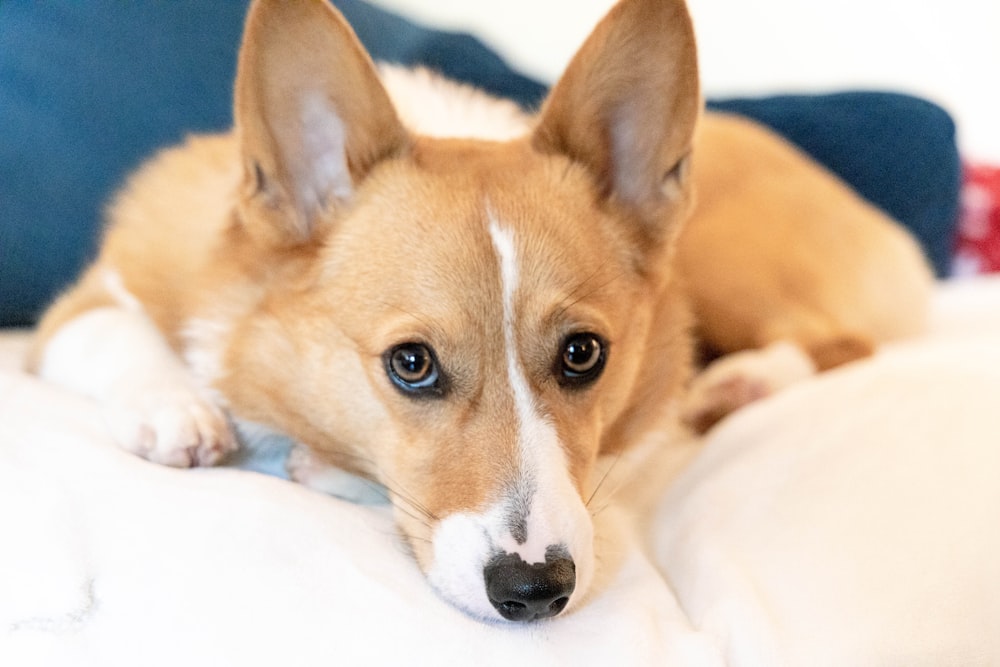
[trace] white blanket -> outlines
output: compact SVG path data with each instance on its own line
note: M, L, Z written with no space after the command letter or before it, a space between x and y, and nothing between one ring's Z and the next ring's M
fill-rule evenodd
M825 374L727 419L705 442L666 444L597 518L600 579L589 602L567 616L528 626L486 625L466 618L433 595L397 539L385 506L356 505L318 494L274 477L232 468L184 471L155 466L117 450L110 442L95 405L14 371L23 334L0 337L0 482L0 665L513 665L1000 665L1000 280L942 286L931 332L923 340L892 346L874 359Z

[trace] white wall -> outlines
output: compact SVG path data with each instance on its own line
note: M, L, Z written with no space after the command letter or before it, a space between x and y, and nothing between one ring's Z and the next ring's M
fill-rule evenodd
M962 151L972 160L1000 163L1000 0L951 0L947 3L912 0L689 0L699 38L704 85L709 95L820 91L848 88L889 89L923 95L945 106L958 120ZM598 19L613 4L613 0L507 0L498 3L481 0L372 0L426 24L475 32L518 68L551 82Z

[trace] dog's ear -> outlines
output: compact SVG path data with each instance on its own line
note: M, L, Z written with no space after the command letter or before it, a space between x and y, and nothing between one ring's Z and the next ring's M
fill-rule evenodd
M244 175L241 205L254 234L280 246L295 246L316 237L318 228L331 218L331 210L349 200L359 182L380 159L400 152L407 144L407 137L372 62L348 24L326 0L256 0L249 13L238 63L234 114L242 152Z
M544 104L533 138L533 145L542 152L561 153L584 165L596 179L602 196L614 206L623 206L645 223L642 231L654 239L663 238L669 230L670 211L683 197L692 137L701 108L695 41L691 22L683 0L623 0L605 17L578 52Z

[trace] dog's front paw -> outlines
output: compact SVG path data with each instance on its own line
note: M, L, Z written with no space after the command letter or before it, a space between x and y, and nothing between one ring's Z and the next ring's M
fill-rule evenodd
M105 416L113 435L125 449L154 462L176 467L209 466L217 463L237 448L237 443L226 415L204 392L183 382L161 382L126 388L116 392L105 404Z
M694 379L689 389L682 411L682 420L697 433L704 433L721 420L743 406L771 395L784 388L817 373L816 365L804 350L791 343L779 342L762 349L745 351L725 356L712 363Z

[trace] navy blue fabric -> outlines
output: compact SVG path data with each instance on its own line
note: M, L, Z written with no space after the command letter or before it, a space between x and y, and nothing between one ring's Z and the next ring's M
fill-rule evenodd
M237 52L247 0L91 0L87 2L4 0L0 3L0 325L30 325L59 290L67 286L96 251L103 206L128 173L157 148L177 142L187 133L222 130L231 125L231 92ZM953 186L958 177L950 121L940 110L919 101L882 103L806 98L728 101L727 108L759 118L788 135L921 235L940 271L945 269L957 198ZM469 36L425 29L358 0L335 0L375 58L410 64L423 64L531 107L537 105L547 88L515 72L477 40Z
M0 5L0 157L0 325L29 325L58 291L68 285L95 252L103 205L128 173L156 148L179 141L186 133L222 129L231 124L231 84L245 6L243 2L89 0L85 3L62 1L4 0Z
M943 109L925 100L906 95L877 92L845 92L826 95L805 95L710 101L709 108L749 116L778 131L841 177L865 197L908 227L920 241L940 277L949 272L957 222L961 179L961 162L957 147L954 121Z

